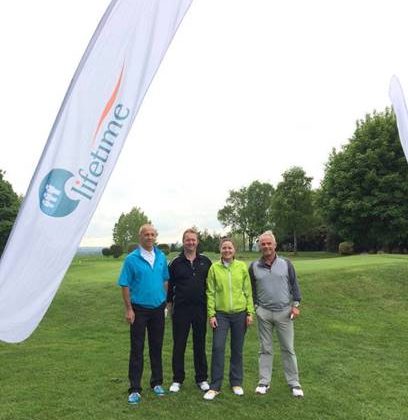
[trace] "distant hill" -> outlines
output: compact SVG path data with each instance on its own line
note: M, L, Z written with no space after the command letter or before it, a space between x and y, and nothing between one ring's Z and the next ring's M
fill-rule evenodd
M79 247L77 251L76 255L102 255L101 252L103 248L104 247Z

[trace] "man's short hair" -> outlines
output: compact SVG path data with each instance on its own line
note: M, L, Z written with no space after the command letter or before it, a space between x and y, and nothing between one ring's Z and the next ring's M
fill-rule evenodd
M258 237L258 242L260 241L263 236L268 236L272 238L275 243L276 243L276 239L275 236L271 230L268 230L264 232Z
M182 240L184 241L186 235L190 233L193 234L195 234L198 240L198 233L197 229L193 228L189 228L185 230L182 236Z
M147 223L148 224L142 224L144 225L140 226L139 231L139 236L142 235L143 231L147 229L153 229L155 233L156 237L158 234L158 233L155 227L151 224Z

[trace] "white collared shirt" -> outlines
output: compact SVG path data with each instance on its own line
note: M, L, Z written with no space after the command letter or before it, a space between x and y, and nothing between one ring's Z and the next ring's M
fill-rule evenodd
M149 251L140 246L140 251L141 255L150 265L153 269L155 258L155 252L153 247L152 251Z

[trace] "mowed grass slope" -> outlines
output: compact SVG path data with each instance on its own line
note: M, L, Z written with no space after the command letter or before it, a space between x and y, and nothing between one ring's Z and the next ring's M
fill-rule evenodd
M244 356L245 378L244 386L246 393L243 397L236 397L229 391L227 370L222 394L211 402L204 401L193 380L191 341L186 352L187 378L180 393L159 398L152 395L148 385L150 369L146 350L143 401L138 407L131 407L126 404L128 382L127 373L129 342L127 326L124 322L120 290L115 284L122 262L110 259L84 258L74 260L50 309L40 326L26 342L15 345L0 343L0 419L160 419L228 419L292 418L313 419L408 419L407 399L408 391L407 379L408 257L395 255L361 256L330 258L323 254L307 254L293 259L299 278L303 296L301 319L296 320L296 347L305 399L293 400L284 381L279 351L275 358L272 388L266 396L258 396L253 392L257 382L257 359L258 343L255 325L248 330ZM167 320L164 350L165 387L171 383L171 322ZM208 332L208 353L210 362L211 336Z

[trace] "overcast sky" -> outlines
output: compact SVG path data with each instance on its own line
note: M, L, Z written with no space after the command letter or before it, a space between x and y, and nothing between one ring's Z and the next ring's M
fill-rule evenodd
M159 229L159 242L174 242L180 239L183 230L192 225L217 231L223 229L217 220L217 211L224 206L229 190L248 185L255 179L277 185L283 172L295 165L302 166L318 188L331 150L345 144L354 132L356 121L375 109L381 111L390 104L388 86L392 74L398 75L406 92L408 81L408 6L405 0L285 0L194 0L149 90L100 203L82 243L83 246L110 245L113 226L122 212L128 212L134 206L140 207ZM1 133L0 165L17 193L25 193L67 88L87 44L108 4L108 0L23 0L0 3L0 45L1 59L0 96Z

